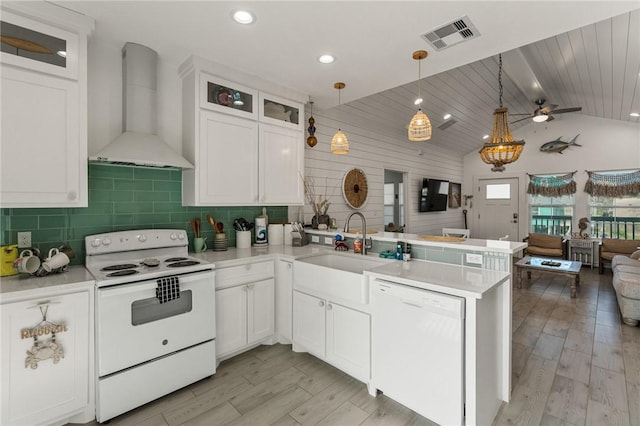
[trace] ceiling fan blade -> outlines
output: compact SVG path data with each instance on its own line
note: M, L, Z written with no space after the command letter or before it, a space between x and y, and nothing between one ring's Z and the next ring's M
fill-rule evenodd
M524 116L524 115L532 117L530 116L533 116L529 113L509 113L509 116Z
M564 113L581 111L582 109L582 107L572 107L570 108L564 108L556 110L553 111L553 114Z
M548 114L547 118L548 117L546 121L548 122L554 120L554 119L553 115L549 114Z
M548 104L550 105L545 105L545 106L541 108L541 112L548 114L553 111L559 106L555 104Z
M525 120L533 118L529 115L529 116L513 121L510 122L510 124L512 124Z

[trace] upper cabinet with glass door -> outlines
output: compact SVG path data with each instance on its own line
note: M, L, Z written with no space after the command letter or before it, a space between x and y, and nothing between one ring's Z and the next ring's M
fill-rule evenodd
M258 94L256 90L247 87L236 83L219 78L205 72L200 72L200 107L211 110L246 118L257 120L258 116Z
M303 130L304 112L303 105L300 103L278 97L278 96L260 93L259 106L260 121L264 122L296 129Z
M2 62L24 68L74 80L78 80L78 67L79 41L78 34L15 14L9 11L3 11L0 22L1 54Z

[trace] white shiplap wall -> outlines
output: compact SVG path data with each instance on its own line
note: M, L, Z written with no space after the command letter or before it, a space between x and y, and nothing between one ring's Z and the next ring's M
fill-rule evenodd
M333 194L330 198L331 205L327 214L337 219L339 229L343 229L347 215L354 211L345 202L341 191L343 177L347 171L354 167L362 169L366 174L369 186L368 201L360 211L366 216L368 229L384 230L383 199L384 168L408 173L408 194L404 195L407 206L407 232L421 234L440 234L443 227L461 227L463 223L462 209L451 209L444 212L418 213L417 200L423 177L438 178L463 183L463 159L461 155L444 150L427 141L419 143L409 142L405 131L401 132L387 125L384 121L369 117L353 105L342 105L338 108L313 112L318 143L313 149L305 145L305 175L313 178L317 194ZM350 153L343 156L330 154L330 140L339 127L348 137L350 144ZM306 204L302 210L306 224L310 222L313 212ZM290 220L298 220L299 207L290 207ZM351 226L357 228L361 226L358 218L353 218ZM305 128L309 117L309 105L306 107ZM410 115L405 118L407 124L412 119Z

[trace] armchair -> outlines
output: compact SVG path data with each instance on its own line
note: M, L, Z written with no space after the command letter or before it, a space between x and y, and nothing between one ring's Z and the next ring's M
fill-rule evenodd
M603 275L604 269L604 262L611 262L616 255L623 255L628 257L640 247L640 240L626 240L603 238L602 243L599 248L599 273Z
M535 233L530 233L523 241L528 243L528 247L524 251L524 255L558 258L566 259L566 242L562 236L558 236Z

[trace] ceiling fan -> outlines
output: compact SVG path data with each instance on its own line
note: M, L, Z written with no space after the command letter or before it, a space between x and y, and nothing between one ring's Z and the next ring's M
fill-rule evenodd
M512 116L524 115L528 116L511 122L512 124L521 121L531 118L535 122L539 122L550 121L554 119L553 114L557 114L564 113L581 111L583 107L575 107L556 109L559 106L554 104L549 104L545 105L546 100L542 98L535 101L535 103L538 107L534 111L532 114L509 114Z

